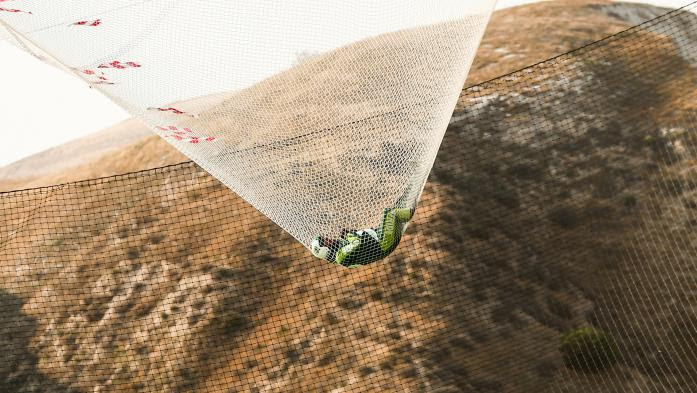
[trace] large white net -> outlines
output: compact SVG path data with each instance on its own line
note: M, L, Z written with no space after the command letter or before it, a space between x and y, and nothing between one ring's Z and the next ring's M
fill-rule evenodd
M365 263L388 254L396 245L423 188L493 6L494 0L388 0L324 1L216 0L201 1L147 0L57 1L0 0L0 17L6 36L39 58L75 74L151 126L153 130L256 207L319 256L345 265ZM346 257L362 247L362 254Z

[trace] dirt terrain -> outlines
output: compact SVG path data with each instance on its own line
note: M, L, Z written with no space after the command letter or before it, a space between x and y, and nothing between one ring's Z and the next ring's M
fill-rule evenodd
M5 195L0 206L0 261L1 307L7 311L0 320L2 364L0 382L18 392L360 392L679 392L696 390L694 260L697 244L691 240L697 206L694 112L697 82L687 39L665 36L659 27L650 27L463 92L414 220L398 250L386 260L351 272L316 260L292 238L195 165L187 164L139 174ZM556 1L497 12L468 82L475 83L591 41L658 12L653 7ZM563 332L589 324L613 334L620 346L618 363L602 371L586 374L566 367L558 348ZM145 162L155 156L178 159L161 140L146 139L121 151L122 157L102 156L98 171L140 169L135 153ZM513 42L505 26L515 16L532 22ZM494 64L490 62L499 47L516 55ZM679 25L693 28L695 21L684 14ZM92 174L86 166L70 175Z

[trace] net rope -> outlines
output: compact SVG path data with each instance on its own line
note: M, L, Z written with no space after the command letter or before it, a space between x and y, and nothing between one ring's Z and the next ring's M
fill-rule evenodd
M415 215L400 247L385 259L356 269L343 269L317 260L305 247L194 162L122 175L0 194L0 391L25 392L552 392L697 392L697 321L695 283L697 205L696 70L694 60L695 3L578 50L467 89L460 100L462 109L452 118Z

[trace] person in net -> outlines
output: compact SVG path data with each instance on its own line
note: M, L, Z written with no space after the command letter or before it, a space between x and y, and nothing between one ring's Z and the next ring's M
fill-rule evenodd
M319 235L314 238L311 244L311 251L314 256L344 266L352 268L371 263L384 258L394 251L398 245L406 226L413 216L415 208L404 208L394 207L384 209L380 225L376 228L370 228L359 230L342 230L341 238L333 239Z

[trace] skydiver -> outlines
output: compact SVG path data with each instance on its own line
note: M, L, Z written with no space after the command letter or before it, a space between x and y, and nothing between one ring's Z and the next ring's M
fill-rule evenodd
M320 235L316 236L311 243L311 250L314 256L344 266L352 268L368 264L386 257L397 247L408 222L413 216L415 208L384 208L381 224L376 228L370 228L359 230L343 230L340 239L330 239Z

